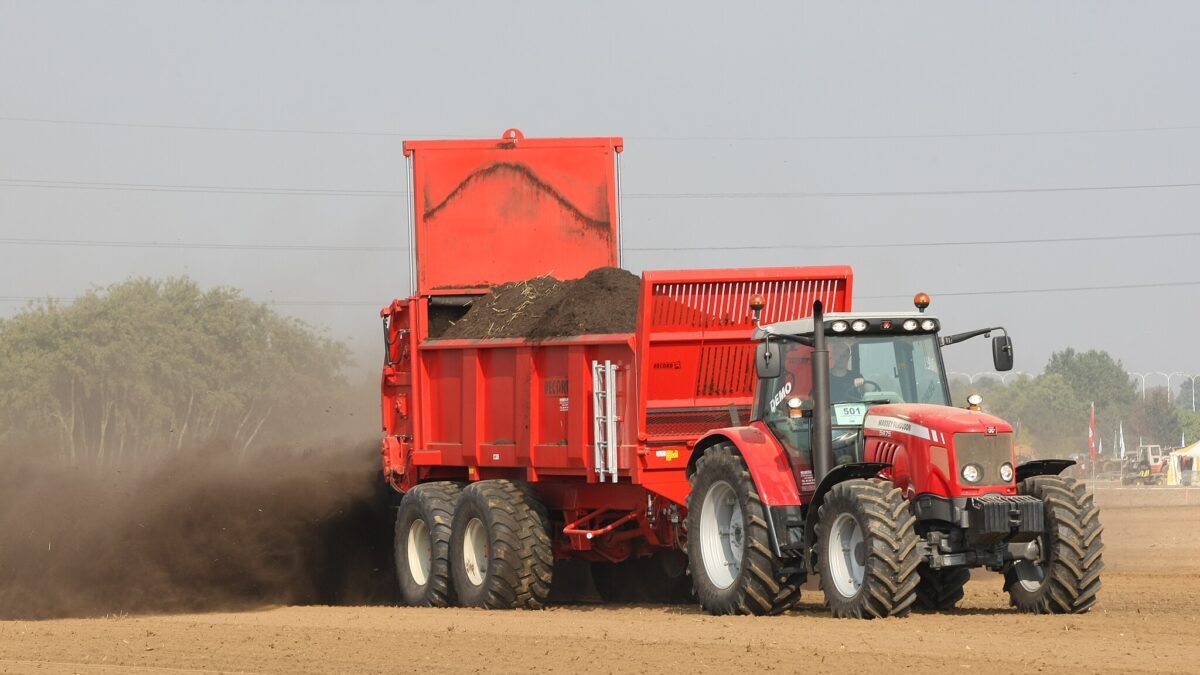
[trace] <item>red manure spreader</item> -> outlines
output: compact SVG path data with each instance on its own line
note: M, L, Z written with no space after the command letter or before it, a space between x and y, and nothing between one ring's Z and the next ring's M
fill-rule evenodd
M499 139L406 142L411 179L412 295L383 309L386 354L382 380L384 479L401 494L394 534L397 570L404 601L411 605L538 609L549 597L556 558L589 560L596 589L607 600L693 600L714 614L778 614L795 606L807 577L818 576L827 606L835 616L869 618L954 607L973 567L1001 572L1013 606L1033 613L1085 612L1095 603L1103 564L1100 516L1084 484L1058 475L1070 461L1045 460L1016 465L1011 424L981 411L977 396L966 409L951 406L941 349L991 332L996 369L1012 369L1012 341L1000 326L946 335L923 293L916 296L917 311L852 312L852 271L845 266L647 271L638 279L620 270L620 138L529 139L511 129Z

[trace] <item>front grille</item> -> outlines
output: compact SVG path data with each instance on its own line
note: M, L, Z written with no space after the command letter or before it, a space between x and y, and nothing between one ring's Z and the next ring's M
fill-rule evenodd
M969 464L977 464L981 469L982 475L980 480L970 485L994 486L1008 484L999 476L999 467L1004 463L1013 461L1013 440L1011 432L989 435L978 433L958 433L954 435L954 450L961 478L961 468Z

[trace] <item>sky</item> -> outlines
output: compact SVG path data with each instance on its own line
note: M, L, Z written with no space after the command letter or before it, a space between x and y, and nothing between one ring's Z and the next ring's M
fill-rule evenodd
M625 251L623 263L630 270L849 263L855 270L856 310L907 310L912 293L927 291L947 331L1004 325L1014 339L1017 371L1041 372L1051 352L1068 347L1108 350L1131 371L1200 374L1200 269L1200 169L1199 4L1188 2L657 3L465 2L81 2L0 0L0 317L18 312L28 297L66 297L137 276L189 275L204 286L233 285L346 341L365 369L380 357L378 308L408 294L403 138L493 137L514 126L529 136L622 136L623 238L627 248L678 247L673 251ZM977 339L946 349L947 369L971 374L991 371L990 346ZM779 245L771 250L727 250L738 245Z

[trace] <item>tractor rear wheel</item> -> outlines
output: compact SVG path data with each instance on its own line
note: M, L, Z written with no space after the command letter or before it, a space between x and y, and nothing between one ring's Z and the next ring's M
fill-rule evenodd
M461 489L458 484L449 482L433 482L415 486L404 495L397 513L395 528L394 546L397 577L403 601L406 605L419 606L445 607L454 603L453 590L450 578L449 547L452 520Z
M463 489L453 521L449 555L452 580L459 604L463 606L496 609L541 609L549 596L553 572L553 555L546 510L535 492L527 486L509 480L486 480L474 483Z
M1020 561L1010 564L1005 571L1005 589L1009 594L1011 604L1024 612L1061 614L1086 612L1094 605L1101 583L1103 544L1099 512L1085 484L1075 479L1056 476L1035 476L1020 483L1018 492L1039 498L1044 504L1045 532L1039 539L1042 561Z
M698 460L688 500L687 531L688 564L696 594L703 608L715 615L738 614L772 615L789 610L796 604L800 593L799 579L782 571L783 563L771 550L765 508L744 462L728 442L711 448Z
M816 543L822 590L834 616L840 618L877 618L908 615L917 598L918 568L921 562L914 517L900 490L889 481L870 479L853 479L834 485L826 495L819 510Z
M940 611L952 609L964 596L964 587L970 578L970 569L963 567L953 567L936 569L932 568L925 562L917 568L920 579L916 592L917 596L916 609L928 611Z

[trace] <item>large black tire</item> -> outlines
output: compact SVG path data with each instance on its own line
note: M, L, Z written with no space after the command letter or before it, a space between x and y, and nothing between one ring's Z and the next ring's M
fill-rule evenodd
M900 490L889 481L873 479L853 479L834 485L826 495L818 513L816 544L822 589L832 614L839 618L877 618L908 615L916 601L921 559L913 515Z
M1095 604L1101 584L1103 544L1099 511L1084 483L1075 479L1056 476L1035 476L1020 483L1018 492L1035 497L1043 501L1046 531L1040 540L1044 560L1041 565L1025 562L1010 564L1005 571L1005 589L1009 594L1012 605L1026 612L1065 614L1086 612Z
M772 551L764 506L743 460L727 442L711 448L698 460L688 500L687 531L688 564L696 594L703 608L714 615L740 614L771 615L790 610L799 600L800 585L797 577L783 572L783 563ZM726 494L731 501L725 505L731 512L735 505L741 521L730 521L728 540L705 536L706 529L719 533L720 528L706 527L704 521L719 515L715 498ZM710 568L719 573L721 569L733 569L729 579L716 579L708 572ZM726 561L738 561L731 566Z
M954 608L964 596L964 587L970 578L970 569L963 567L953 567L936 569L929 567L927 563L921 563L918 568L920 580L916 590L917 597L915 609L926 611L942 611Z
M449 545L455 508L461 492L460 486L450 482L433 482L416 486L404 495L396 515L394 540L395 564L402 601L409 606L446 607L455 603L449 568Z
M672 551L645 557L633 558L617 563L595 562L591 564L591 574L596 591L605 602L616 603L679 604L691 602L692 596L692 584L687 572L687 558L681 553Z
M485 480L470 485L463 490L454 518L450 543L450 568L457 600L461 606L495 609L539 609L544 607L549 596L553 574L553 555L546 510L534 491L526 485L506 480Z

